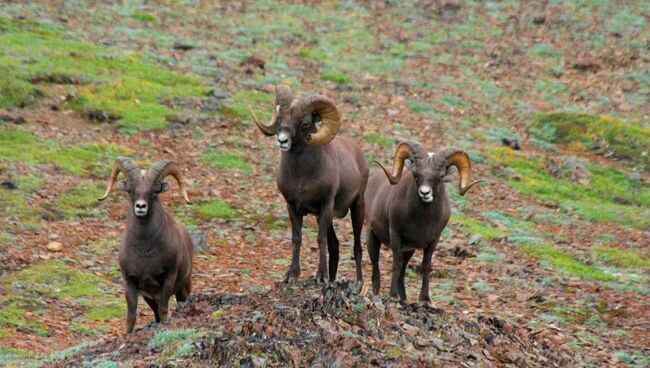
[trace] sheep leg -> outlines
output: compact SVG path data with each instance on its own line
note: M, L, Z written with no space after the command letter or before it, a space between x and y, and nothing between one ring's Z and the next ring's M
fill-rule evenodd
M400 298L401 300L405 300L407 299L406 295L405 286L405 273L408 263L413 255L415 251L406 251L408 252L404 252L402 267L399 280L399 290Z
M126 334L133 332L136 320L138 299L138 292L136 284L132 282L127 281L125 287L125 294L127 306L127 313Z
M300 275L300 251L302 240L302 234L303 216L297 213L294 203L288 203L287 206L292 229L292 257L291 264L285 276L284 281L286 283L294 280L298 280Z
M333 217L333 203L331 200L330 202L322 206L318 219L318 228L319 228L317 240L319 247L319 264L316 276L319 282L325 282L325 275L328 274L327 255L327 236L328 230L332 223Z
M163 281L161 293L160 295L159 310L160 319L161 323L165 323L168 317L168 306L169 300L173 294L175 285L176 277L176 272L167 274Z
M362 269L362 256L361 235L365 214L365 208L363 196L359 196L351 208L351 215L353 232L354 242L354 247L353 249L355 262L357 283L361 286L363 282Z
M390 296L395 298L399 297L400 282L400 278L403 264L403 258L404 258L401 238L395 230L391 229L390 232L390 245L392 252L393 257L392 266L391 284L390 291Z
M419 298L419 301L423 302L428 303L430 302L429 289L429 281L431 269L432 257L433 252L437 244L437 241L428 246L424 251L422 263L422 286Z
M158 308L158 304L156 300L143 296L143 298L145 301L153 311L154 312L155 320L158 324L160 321L160 317Z
M339 257L339 246L340 242L337 238L332 222L328 230L327 236L329 260L329 277L330 281L335 281L338 267Z
M187 282L186 283L183 288L175 293L175 295L177 303L177 310L178 310L185 307L187 303L186 303L189 293L191 289L191 278L188 278Z
M378 295L380 290L380 277L379 262L381 243L372 230L368 227L367 234L367 249L372 266L372 286L374 295Z

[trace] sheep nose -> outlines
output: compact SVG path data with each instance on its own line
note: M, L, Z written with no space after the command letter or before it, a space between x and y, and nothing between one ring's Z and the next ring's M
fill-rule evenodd
M288 142L288 138L284 137L280 137L279 135L278 140L278 142L281 144L286 144Z
M137 201L135 205L136 209L145 209L147 206L147 204L143 201Z
M428 196L431 192L431 188L428 186L421 186L419 189L419 193L423 196Z
M134 205L134 210L136 215L138 216L142 216L146 215L148 206L146 201L142 200L137 200Z

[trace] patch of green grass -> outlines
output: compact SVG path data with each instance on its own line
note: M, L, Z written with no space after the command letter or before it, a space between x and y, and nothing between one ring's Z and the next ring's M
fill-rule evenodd
M378 145L386 147L392 147L395 143L395 139L391 137L377 134L366 134L368 135L364 135L363 139L369 143Z
M599 222L611 222L646 230L650 228L650 186L641 179L631 179L616 169L606 168L596 164L587 164L586 168L589 172L587 185L572 181L570 177L563 178L558 171L566 169L570 172L575 171L576 160L572 158L565 159L563 163L557 163L538 156L513 151L507 148L494 148L490 153L492 165L502 165L515 172L520 179L514 179L512 175L505 175L512 187L519 192L548 202L560 204L565 210L572 209L581 217L588 220Z
M222 200L215 200L213 201L207 202L200 204L196 207L196 212L198 217L204 220L211 220L216 218L225 219L230 219L236 217L239 213L234 209L226 202Z
M201 157L201 161L208 166L219 169L228 170L240 170L246 172L252 171L252 166L242 157L234 153L222 152L218 152L212 148L205 151Z
M95 210L99 203L97 200L102 194L104 190L103 188L97 185L85 184L80 184L70 191L63 194L59 197L58 206L68 218L75 217L101 217L101 212Z
M596 266L584 264L575 258L572 254L563 251L551 245L529 245L524 247L525 253L549 263L553 267L566 273L572 275L587 279L606 282L611 281L617 281L618 277L608 273Z
M94 341L86 341L67 349L61 351L55 352L44 357L42 360L43 363L53 363L64 359L68 357L73 356L79 353L84 349L94 345L98 342Z
M112 144L81 144L62 147L54 141L40 139L30 132L15 130L1 130L0 135L0 160L10 162L24 164L54 164L68 173L79 176L92 175L103 177L108 176L114 159L131 151L120 146Z
M4 329L6 333L11 334L10 330L16 328L30 331L30 332L40 336L47 336L48 332L46 327L44 325L28 315L21 300L16 300L10 301L8 300L4 303L0 303L0 328Z
M344 73L334 70L327 70L322 72L321 73L321 79L328 81L331 81L340 84L347 84L351 82L352 80L353 79Z
M91 241L80 246L80 251L87 253L91 255L100 257L108 254L112 252L116 253L119 247L119 242L114 239L100 239L102 240Z
M8 347L0 346L0 366L7 367L24 367L28 364L28 360L34 356L32 352L14 348Z
M416 113L420 114L424 114L429 113L433 111L433 108L429 104L415 100L409 100L407 104L410 110L411 110Z
M40 213L39 208L30 204L29 199L35 191L43 186L45 182L40 174L20 176L11 179L19 187L13 190L5 189L4 187L0 188L0 218L15 216L24 224L37 224L40 217ZM11 239L10 235L3 231L0 235L3 239L0 242ZM0 138L2 133L0 130ZM2 151L1 144L0 151ZM2 224L0 228L4 227Z
M13 93L2 98L0 107L20 106L28 102L35 94L35 85L39 83L61 83L73 85L77 95L76 100L67 105L72 108L89 113L105 112L109 116L117 120L122 131L130 133L140 130L165 128L169 118L175 114L174 110L162 104L161 99L185 96L202 96L208 93L208 86L192 77L177 74L145 61L137 54L115 54L113 50L83 42L70 39L61 30L44 28L33 22L2 18L3 23L8 26L0 36L0 67L13 69L11 75L17 82L11 82L5 92Z
M650 260L633 250L608 247L601 246L593 247L593 252L597 260L609 264L625 268L637 268L646 271L650 270Z
M90 310L86 313L85 318L92 321L107 321L115 318L119 318L124 316L126 311L126 306L124 302L120 301L116 301L105 303Z
M136 12L131 15L131 18L139 21L145 23L158 23L159 21L158 17L152 14L144 12Z
M193 340L203 335L203 333L199 330L191 328L186 328L184 329L158 331L149 342L149 349L162 349L163 351L161 355L164 359L177 358L183 357L191 354L193 350L191 343Z
M0 290L6 294L15 293L26 296L45 296L52 299L75 300L82 298L94 298L103 296L107 287L107 283L101 278L93 274L76 269L67 265L60 260L48 260L34 265L12 274L0 281Z
M494 288L484 281L482 280L478 280L471 286L475 289L477 289L484 293L489 293L494 292Z
M260 121L266 123L271 119L275 101L275 96L268 93L255 90L241 90L226 100L224 106L219 110L222 116L237 123L241 123L245 125L251 125L253 122L250 116L249 108L253 110Z
M504 232L501 231L491 226L487 225L482 222L467 216L463 215L454 215L451 219L451 224L457 224L461 226L465 232L472 234L478 234L483 238L489 240L500 237L505 236Z
M581 113L558 112L547 114L540 114L535 117L533 123L528 127L528 131L536 138L547 142L565 145L572 149L579 151L592 151L611 154L615 157L629 160L640 165L646 169L650 169L650 127L628 123L614 117L593 115Z
M500 262L506 259L505 255L499 252L495 249L488 247L482 247L480 252L477 256L476 258L481 261L487 263L491 263Z
M533 47L529 52L529 55L536 57L549 58L555 58L560 57L564 54L560 51L556 50L553 46L545 44L540 43L536 43Z

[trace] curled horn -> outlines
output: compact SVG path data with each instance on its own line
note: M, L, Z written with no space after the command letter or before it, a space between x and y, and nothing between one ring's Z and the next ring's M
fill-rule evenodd
M141 171L137 165L130 159L126 157L118 157L115 161L112 170L110 178L105 193L97 200L102 201L107 198L111 191L120 172L123 173L127 181L127 183L131 184L135 181L138 180L138 176Z
M312 134L307 137L307 142L313 146L322 146L328 143L334 138L338 131L341 123L341 114L335 104L327 97L319 95L312 95L300 101L299 110L302 114L310 114L317 113L321 118L322 124L316 133Z
M293 93L289 86L279 85L275 87L276 98L276 102L271 120L268 124L264 125L258 119L252 109L248 108L256 125L261 132L267 136L271 136L276 134L279 127L279 117L280 111L288 111L291 104L294 99Z
M157 162L148 170L147 175L151 183L164 180L169 175L173 176L177 182L179 186L184 199L187 203L191 203L188 195L185 181L180 169L179 165L175 162L170 160L163 160L158 162Z
M458 169L459 175L459 194L464 195L469 189L483 180L477 180L470 183L471 169L471 162L467 153L459 149L454 148L450 148L441 152L439 157L447 162L445 167L454 166Z
M408 143L404 142L399 145L396 151L393 166L393 173L391 174L382 164L377 161L375 161L382 169L386 175L390 183L393 185L397 184L400 181L404 167L404 163L405 159L414 157L416 150Z

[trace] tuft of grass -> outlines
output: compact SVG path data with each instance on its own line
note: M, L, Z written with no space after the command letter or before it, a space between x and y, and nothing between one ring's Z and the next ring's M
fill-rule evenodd
M211 220L216 218L225 219L230 219L236 217L239 213L234 209L226 202L222 200L215 200L210 202L202 203L196 207L196 212L198 217L204 220Z
M83 252L88 253L94 256L100 257L112 252L116 252L118 250L119 244L117 240L113 239L100 239L102 240L92 241L81 245L80 250Z
M415 100L409 100L407 104L410 110L411 110L416 113L420 114L424 114L429 113L433 111L433 108L429 104Z
M11 180L19 187L14 190L5 189L4 187L0 188L0 218L4 218L10 216L17 216L21 223L33 225L38 223L40 216L40 212L38 208L30 204L30 198L35 191L43 186L45 182L40 174L19 176ZM0 235L0 244L12 238L9 234L2 232ZM3 224L0 224L0 229L4 227ZM0 152L3 150L0 144ZM1 138L2 132L0 133Z
M329 70L321 72L321 78L322 80L331 81L340 84L347 84L351 82L352 78L345 74L341 72L334 70Z
M42 361L44 363L53 363L62 360L66 358L77 354L86 348L94 345L98 342L94 341L86 341L65 350L56 352L49 355L43 358Z
M76 91L77 100L67 103L69 107L94 115L102 115L116 120L122 131L128 133L150 129L166 128L168 119L176 112L160 102L166 98L189 96L205 96L210 88L195 78L167 71L159 66L145 61L137 54L115 54L113 50L68 38L62 30L45 28L33 22L2 18L2 23L8 25L0 35L0 69L11 69L14 81L8 84L9 88L3 88L3 97L0 101L0 107L21 106L29 103L36 94L37 83L59 83L70 84Z
M252 166L242 157L236 154L226 152L220 153L211 148L203 152L201 160L204 164L214 168L226 170L240 170L246 172L252 171Z
M144 12L136 12L131 15L131 18L139 21L145 23L158 23L159 21L158 17L152 14Z
M23 367L27 365L27 360L35 355L31 352L27 351L4 346L0 346L0 366L7 367Z
M189 351L187 344L191 343L192 340L203 335L201 331L191 328L183 328L185 329L169 330L164 330L156 333L149 343L149 349L163 349L163 356L168 358L185 356L191 354L191 345L189 345Z
M386 147L392 147L395 143L395 139L391 137L377 134L366 134L368 135L364 135L363 139L369 143L378 145Z
M525 253L549 263L553 267L562 271L568 274L591 280L606 282L619 280L616 276L608 273L596 266L592 265L588 265L581 262L574 258L572 254L563 251L551 245L528 245L524 247Z
M624 249L601 246L593 247L593 253L596 259L604 263L626 268L637 268L646 271L650 271L650 259L644 257L636 251Z
M608 154L618 158L630 160L635 163L642 165L646 170L650 168L650 127L626 123L616 117L595 115L580 113L559 112L547 114L540 114L535 117L533 123L528 127L528 131L536 138L547 142L565 145L572 149L579 151L592 151Z
M560 51L557 51L553 46L545 44L540 43L536 43L533 47L529 52L529 55L536 57L549 58L557 58L562 56L564 54Z
M115 158L131 151L123 147L112 144L81 144L61 147L57 142L46 140L41 140L32 133L18 130L2 130L0 134L0 160L23 164L54 164L68 173L78 176L94 175L104 177L109 176L111 166Z
M275 96L268 93L255 90L241 90L226 100L224 104L220 110L220 114L225 118L232 121L246 125L251 125L253 122L249 112L249 108L253 110L259 120L265 123L269 121L272 115L275 100Z
M491 226L485 224L477 220L464 215L454 215L451 219L451 224L457 224L461 226L465 232L472 234L476 234L480 235L483 239L490 240L496 238L501 237L505 235L505 233Z

